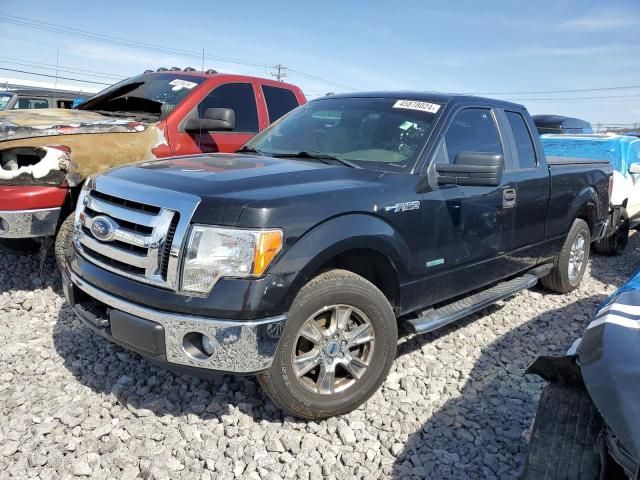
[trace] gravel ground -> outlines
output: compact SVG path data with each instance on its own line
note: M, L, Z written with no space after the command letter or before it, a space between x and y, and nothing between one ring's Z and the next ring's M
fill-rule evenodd
M402 338L395 364L383 388L364 406L348 415L319 422L303 422L285 416L268 400L251 377L221 376L209 381L172 374L90 333L65 305L51 255L41 263L36 256L20 258L4 254L0 260L0 477L66 478L77 476L96 478L244 478L248 479L311 478L517 478L522 469L528 433L543 382L522 376L522 371L538 354L561 354L582 332L596 306L628 276L640 261L640 235L634 234L624 258L593 257L582 287L567 296L548 294L536 288L431 335Z

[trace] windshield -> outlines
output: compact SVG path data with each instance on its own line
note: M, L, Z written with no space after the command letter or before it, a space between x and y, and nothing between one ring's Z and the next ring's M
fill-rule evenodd
M11 94L0 94L0 111L6 109L8 104L11 99L13 95Z
M135 113L164 118L196 87L203 82L204 78L191 75L184 75L174 72L169 72L165 74L149 74L136 76L118 83L102 91L78 107L78 109L96 111L103 113L111 112L127 114Z
M326 98L310 102L294 110L250 141L246 147L257 150L261 154L272 156L290 156L305 152L299 157L303 160L311 156L330 156L365 168L398 172L409 172L414 166L431 130L440 105L397 98Z

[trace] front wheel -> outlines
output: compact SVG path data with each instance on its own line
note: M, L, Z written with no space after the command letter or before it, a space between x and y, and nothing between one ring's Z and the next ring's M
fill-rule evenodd
M591 239L589 227L585 221L581 219L575 219L573 224L566 238L561 251L554 261L554 267L551 272L540 280L543 286L546 288L559 293L567 293L573 290L580 284L587 266L589 256Z
M257 377L260 383L273 402L286 412L305 419L320 419L349 412L364 403L382 384L394 360L397 346L397 323L391 305L381 291L363 277L344 270L331 270L315 277L301 289L293 303L271 367Z

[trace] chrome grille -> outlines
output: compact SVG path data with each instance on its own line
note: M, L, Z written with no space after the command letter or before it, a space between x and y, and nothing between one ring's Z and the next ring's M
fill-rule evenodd
M74 231L74 243L80 254L90 261L109 271L150 284L177 290L179 257L183 239L188 229L188 223L199 201L198 197L169 192L106 177L98 177L83 193ZM108 226L108 236L104 238L99 227L107 222ZM171 206L163 206L163 201Z

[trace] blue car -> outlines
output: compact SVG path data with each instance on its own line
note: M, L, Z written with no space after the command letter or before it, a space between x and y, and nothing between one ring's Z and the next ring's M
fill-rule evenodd
M547 134L540 137L545 153L548 157L575 158L583 158L593 160L608 160L614 169L610 191L610 211L609 226L606 237L595 243L595 249L598 253L608 255L620 255L626 247L630 228L637 228L640 224L640 138L628 135L613 135L601 134L579 135L563 135Z
M594 316L583 337L575 342L564 357L539 357L525 372L538 375L549 382L542 393L532 431L524 478L528 480L563 478L588 479L639 478L640 470L640 269L602 305Z

